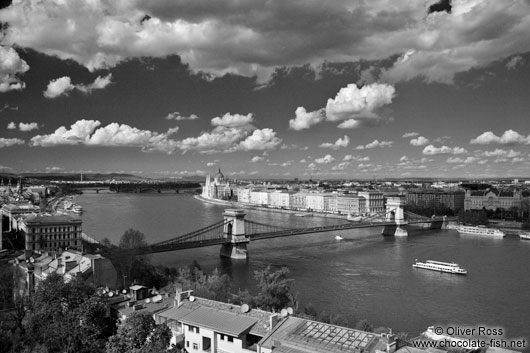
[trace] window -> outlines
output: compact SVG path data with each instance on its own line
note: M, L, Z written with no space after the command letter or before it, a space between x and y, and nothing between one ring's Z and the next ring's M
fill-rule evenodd
M220 334L220 339L224 341L225 337L225 335L224 334Z
M186 341L186 347L189 348L190 344L189 345L189 341Z
M233 337L229 336L227 336L228 343L229 342L233 342Z
M193 348L194 350L198 350L199 348L198 349L198 344L197 343L193 343Z
M211 339L208 337L203 337L202 340L202 347L203 351L205 351L210 352L211 348Z

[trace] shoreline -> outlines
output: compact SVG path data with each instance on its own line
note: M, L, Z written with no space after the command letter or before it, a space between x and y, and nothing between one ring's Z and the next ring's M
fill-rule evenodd
M300 217L311 217L331 218L338 219L347 220L347 215L343 215L323 213L318 212L314 211L309 212L296 210L273 208L256 206L245 203L238 202L232 201L227 201L215 199L206 199L199 195L194 195L193 197L198 200L204 202L223 206L230 206L240 208L256 210L261 211L266 211L278 213L303 214L304 215Z

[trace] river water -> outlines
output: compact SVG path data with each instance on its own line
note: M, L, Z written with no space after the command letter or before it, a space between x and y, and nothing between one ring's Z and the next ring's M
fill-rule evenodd
M218 268L232 277L236 288L254 287L253 272L269 265L287 266L290 270L290 277L295 279L295 288L301 308L311 302L318 311L343 314L351 324L365 318L376 327L383 326L417 335L431 325L470 327L486 326L495 328L502 327L506 338L530 338L530 241L522 241L517 237L507 237L503 239L482 239L475 236L461 235L451 230L419 231L405 238L381 237L379 228L362 229L303 235L257 241L249 244L249 260L230 261L219 257L219 247L209 247L150 255L152 262L177 267L189 265L195 258L205 270ZM93 194L84 193L75 200L85 209L82 216L84 232L99 240L106 237L116 243L127 228L138 229L146 235L148 242L158 242L196 230L221 220L224 207L201 202L186 194L115 194L111 193ZM291 214L275 213L266 211L246 210L248 219L263 223L296 228L335 224L345 221L316 217L297 217ZM423 260L428 259L458 263L468 271L467 277L411 268L414 259ZM335 240L336 235L342 236L344 240Z

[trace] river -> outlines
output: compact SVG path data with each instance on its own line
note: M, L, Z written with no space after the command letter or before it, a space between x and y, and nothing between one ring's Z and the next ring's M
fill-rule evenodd
M295 279L295 288L301 308L311 302L317 310L335 314L340 312L351 324L365 318L375 326L391 327L395 332L403 331L415 336L431 325L485 326L502 328L507 338L530 338L530 241L522 241L517 237L507 237L503 239L482 239L475 236L462 236L451 230L419 231L405 238L381 237L379 228L362 229L303 235L257 241L249 244L249 260L230 261L219 257L219 247L209 247L150 255L152 262L177 267L189 265L195 258L205 270L218 268L232 277L236 288L254 287L253 272L270 264L286 266L290 269L290 277ZM116 244L127 228L137 229L146 235L148 242L158 242L196 230L221 220L224 207L201 202L186 194L115 194L111 193L91 194L85 193L77 198L76 203L82 205L85 211L82 216L84 232L99 240L106 237ZM297 217L291 214L252 210L246 210L247 218L258 222L296 228L335 224L345 221L316 217ZM456 262L469 271L466 277L411 268L414 259ZM335 235L341 235L344 240L336 240Z

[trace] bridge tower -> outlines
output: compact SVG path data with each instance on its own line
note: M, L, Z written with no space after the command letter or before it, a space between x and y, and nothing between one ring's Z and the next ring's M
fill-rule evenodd
M395 225L389 225L385 226L382 232L383 235L396 236L408 236L408 232L404 227L407 223L404 217L404 208L403 208L406 203L405 199L401 197L388 197L386 204L386 222L395 222Z
M221 247L220 256L229 257L233 259L247 259L247 245L250 240L245 234L245 225L244 218L246 214L240 209L225 209L224 216L225 223L223 231L226 242Z

